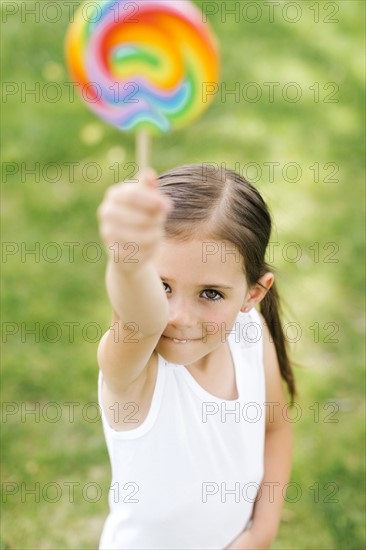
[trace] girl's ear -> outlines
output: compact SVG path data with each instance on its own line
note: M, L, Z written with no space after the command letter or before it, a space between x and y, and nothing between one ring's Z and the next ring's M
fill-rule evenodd
M249 289L242 306L240 311L247 312L263 299L266 294L273 284L274 282L274 276L272 272L267 272L259 279L255 285Z

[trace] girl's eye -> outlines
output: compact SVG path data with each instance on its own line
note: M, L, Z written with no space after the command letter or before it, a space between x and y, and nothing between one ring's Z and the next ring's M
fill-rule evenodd
M206 300L213 302L217 302L223 299L223 296L218 292L212 289L207 289L203 291L207 295ZM164 285L169 287L170 286L163 282L163 286ZM212 293L215 296L217 297L212 297ZM209 294L211 294L211 297L209 297Z
M203 291L207 294L208 293L212 293L217 296L216 298L212 298L208 297L206 298L210 301L214 301L217 302L223 299L223 296L218 292L214 290L210 289L207 289Z

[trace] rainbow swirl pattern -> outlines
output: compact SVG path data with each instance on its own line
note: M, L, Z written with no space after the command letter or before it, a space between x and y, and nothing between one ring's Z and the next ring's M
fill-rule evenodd
M188 0L139 0L132 2L125 0L100 0L82 3L69 27L66 39L66 56L71 76L88 107L108 123L122 130L147 130L153 133L170 131L188 125L204 111L210 103L213 95L205 95L205 83L217 83L219 76L218 50L215 37L207 23L203 23L201 11Z

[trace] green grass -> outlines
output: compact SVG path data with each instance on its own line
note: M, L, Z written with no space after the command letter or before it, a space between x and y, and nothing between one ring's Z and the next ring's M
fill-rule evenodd
M273 261L286 305L286 321L301 327L301 336L293 348L294 359L303 365L295 369L302 417L294 425L294 458L291 479L302 490L296 503L287 501L274 549L365 549L364 508L364 376L363 319L364 242L362 233L364 81L362 60L364 3L351 0L318 4L320 21L314 24L314 2L300 2L303 17L291 24L281 16L282 2L271 24L264 8L261 21L236 23L232 15L222 22L220 12L209 18L219 38L222 58L222 81L229 90L255 81L262 89L262 98L254 102L218 93L210 109L191 128L153 139L153 165L159 172L179 164L208 161L236 168L253 179L270 206L275 220ZM99 121L77 98L68 97L63 41L68 22L65 8L59 21L52 23L27 16L23 21L21 9L2 24L2 81L19 86L19 92L3 98L3 191L2 240L20 250L3 260L3 293L2 310L3 344L2 399L9 413L2 426L2 475L3 489L20 488L15 495L8 494L3 507L2 549L96 548L106 512L110 470L100 422L94 422L97 374L95 333L89 323L96 323L104 332L111 316L104 286L105 253L94 263L84 255L95 253L86 243L100 243L95 213L106 188L116 181L113 165L120 163L120 180L129 175L134 158L134 136L123 134ZM55 81L62 91L62 99L54 103L21 94L22 87L44 86ZM297 82L303 96L296 104L284 100L281 93L289 82ZM37 182L34 174L22 179L21 162L29 170L37 163L45 170ZM302 258L295 262L285 255L288 242L296 242ZM22 495L21 482L29 490L39 482L40 495ZM278 82L273 102L269 102L266 82ZM20 253L39 245L40 259ZM57 250L46 247L49 242L57 243L61 261L50 261ZM90 162L101 166L101 178L95 181ZM338 23L324 22L336 5ZM32 329L39 323L40 337L24 333L24 329ZM301 178L295 182L296 171L287 164L296 163L301 167ZM73 182L65 163L76 163ZM76 243L74 261L69 260L70 243ZM49 163L62 167L58 178ZM268 163L278 163L270 178ZM75 403L74 419L66 403ZM333 103L324 101L336 89ZM40 416L25 414L27 406ZM69 494L70 483L74 483L74 499ZM6 338L4 330L19 330ZM74 338L68 330L74 322ZM313 176L319 166L319 181ZM313 101L319 89L319 102Z

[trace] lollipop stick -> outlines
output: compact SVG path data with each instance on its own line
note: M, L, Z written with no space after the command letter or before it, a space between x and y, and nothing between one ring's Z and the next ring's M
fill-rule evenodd
M136 141L138 173L140 174L144 173L149 166L150 139L148 132L142 130L137 133Z

